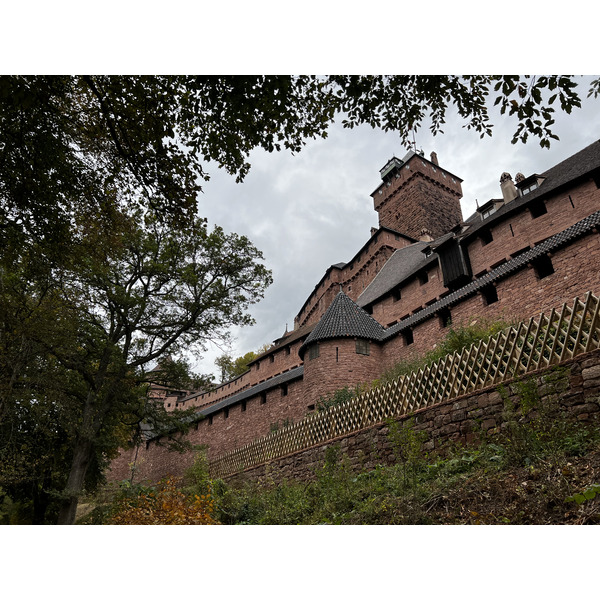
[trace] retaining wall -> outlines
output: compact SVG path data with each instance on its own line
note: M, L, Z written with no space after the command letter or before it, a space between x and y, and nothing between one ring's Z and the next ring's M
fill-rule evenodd
M442 452L447 442L477 443L482 435L493 435L499 432L503 426L504 399L496 386L462 396L395 419L402 425L409 419L414 419L414 431L425 431L424 451ZM247 481L255 481L268 475L277 482L288 479L309 480L314 477L315 469L323 464L328 446L338 445L353 469L372 468L377 464L388 464L394 461L393 447L389 435L389 426L385 423L380 423L375 426L333 439L305 450L272 460L227 478L229 482L237 485ZM533 372L522 380L535 380L541 402L548 402L558 394L558 403L566 418L588 423L597 422L600 414L600 351L596 350L579 356L556 367ZM518 396L514 378L502 384L509 399L514 402Z

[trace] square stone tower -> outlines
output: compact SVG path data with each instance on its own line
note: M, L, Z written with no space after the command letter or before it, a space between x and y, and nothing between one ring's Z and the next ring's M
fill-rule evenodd
M448 232L463 219L460 204L462 193L461 184L462 180L439 166L436 154L432 152L430 161L419 153L410 150L402 160L394 157L380 170L383 183L371 194L375 209L379 215L379 226L395 230L416 240L426 235L436 238Z

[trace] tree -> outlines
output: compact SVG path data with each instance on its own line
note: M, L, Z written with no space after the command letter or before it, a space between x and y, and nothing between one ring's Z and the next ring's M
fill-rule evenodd
M251 351L244 355L235 359L234 359L228 354L223 354L215 360L215 365L219 368L220 374L220 379L221 383L235 378L249 370L248 364L255 359L258 355Z
M246 238L209 230L197 215L198 199L210 160L242 181L249 169L248 156L253 149L300 151L306 139L326 136L329 124L340 115L346 128L364 124L398 132L402 142L409 140L413 130L430 120L433 133L441 131L447 109L454 104L467 125L482 135L491 134L488 106L493 102L516 121L515 142L535 135L543 146L550 144L555 105L568 112L581 104L573 77L398 76L386 77L353 76L135 77L80 76L36 77L1 76L0 81L0 377L0 460L11 467L13 490L23 481L45 491L61 489L60 522L73 522L78 495L90 479L99 479L103 464L143 419L154 418L142 393L147 367L168 354L175 355L224 334L231 324L248 324L247 306L261 297L271 276L260 263L262 256ZM25 440L27 462L15 460L20 443ZM597 96L600 85L596 79L589 92ZM43 494L39 494L38 514L44 512ZM25 467L35 463L28 478Z
M29 342L36 346L38 359L45 354L60 365L64 373L71 374L77 384L75 409L68 414L77 424L72 440L71 459L59 519L63 523L73 522L78 496L84 487L88 468L100 455L108 457L125 441L119 433L127 415L144 414L139 388L145 366L167 353L199 349L207 339L225 339L230 324L249 324L253 321L246 312L248 306L260 299L271 278L267 269L259 262L263 257L245 237L225 233L217 226L210 233L205 222L198 218L190 227L173 230L151 216L137 212L112 219L110 228L102 228L97 222L78 217L76 234L72 241L72 251L60 267L54 266L43 290L39 280L25 283L21 273L6 278L2 294L14 306L7 316L26 315L19 328ZM12 377L19 387L28 389L28 373L12 362ZM4 408L10 403L14 384L3 397ZM31 360L25 357L22 367L30 367ZM5 343L15 350L15 345L4 339ZM13 319L13 325L19 326L18 319Z

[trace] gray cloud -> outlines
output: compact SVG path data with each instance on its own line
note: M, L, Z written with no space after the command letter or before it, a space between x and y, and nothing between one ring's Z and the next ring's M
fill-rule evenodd
M348 261L369 238L371 226L377 226L377 215L373 209L370 193L379 185L379 170L392 155L402 157L407 149L401 146L398 135L364 127L348 130L334 123L326 140L310 140L300 154L253 152L250 157L252 168L244 183L239 184L222 170L210 168L211 180L206 183L200 203L200 213L226 230L247 235L264 254L265 263L273 272L274 281L263 301L252 307L251 312L257 322L254 327L231 330L236 339L230 350L237 357L283 335L286 325L292 329L294 317L327 268L334 263ZM533 138L526 144L510 144L512 133L516 126L510 119L495 115L493 136L480 139L478 134L466 130L455 115L448 116L443 135L432 136L425 126L416 136L417 147L422 148L426 156L435 150L441 166L463 179L463 217L467 217L475 210L477 198L480 205L493 197L500 197L499 179L502 172L531 174L544 171L600 137L600 113L597 101L586 100L582 109L574 111L572 115L558 115L554 129L561 140L553 142L550 150L542 149ZM194 357L195 368L202 373L215 372L214 359L222 353L221 349L212 346L202 357Z

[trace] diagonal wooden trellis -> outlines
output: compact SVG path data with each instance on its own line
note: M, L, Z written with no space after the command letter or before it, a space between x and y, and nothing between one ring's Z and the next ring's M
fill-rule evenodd
M395 417L499 383L505 380L556 364L600 347L600 300L589 291L583 300L576 298L572 306L563 305L559 311L552 309L549 315L542 313L539 317L501 331L486 341L481 341L461 351L447 356L431 365L321 412L313 413L297 423L258 439L240 448L210 460L210 470L212 477L224 477L268 461L381 422L390 417Z

